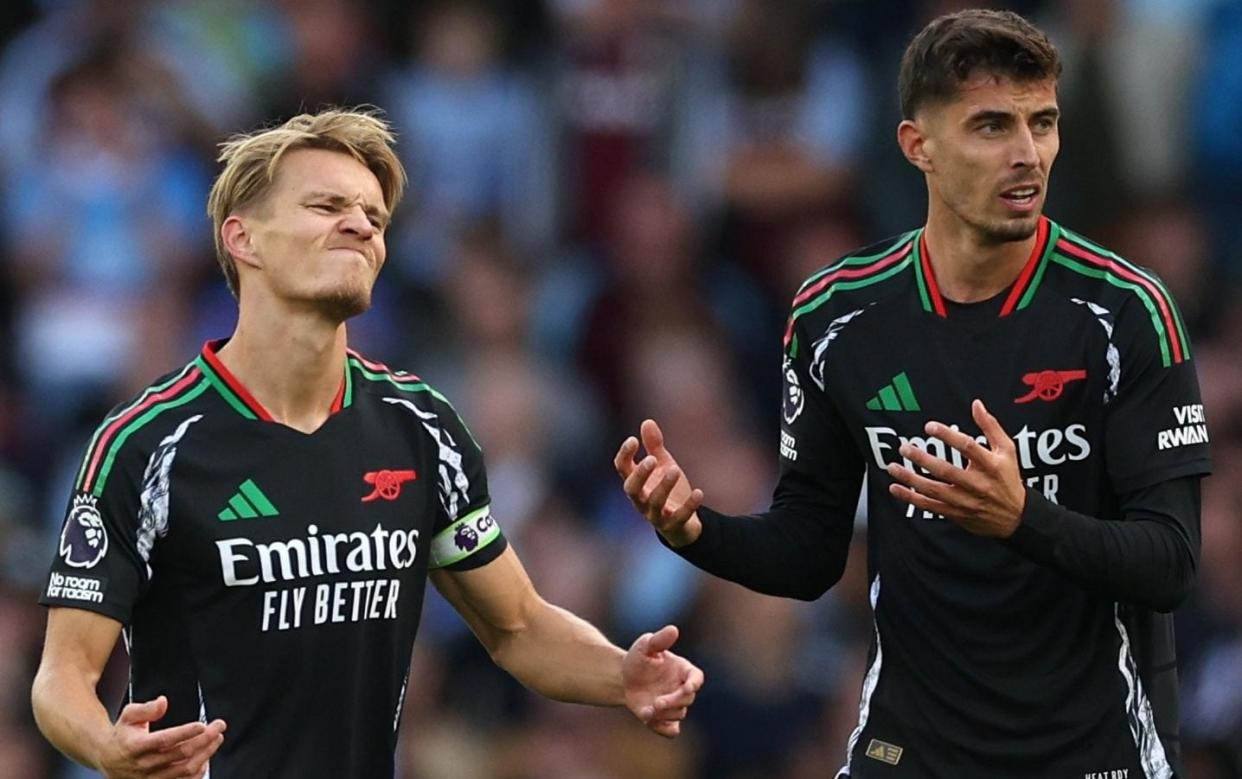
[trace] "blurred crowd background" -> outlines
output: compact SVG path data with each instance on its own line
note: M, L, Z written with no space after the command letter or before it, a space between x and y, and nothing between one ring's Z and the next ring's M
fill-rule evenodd
M610 463L617 446L648 415L661 421L672 449L714 507L738 513L766 508L777 469L781 326L795 287L812 271L848 250L922 224L924 183L895 147L897 62L908 39L931 18L963 4L936 0L253 0L8 0L0 6L0 760L0 778L81 777L35 731L27 699L46 617L36 602L86 437L111 406L191 357L205 339L230 334L236 310L215 266L205 200L223 137L329 104L376 104L392 118L413 186L389 233L389 260L372 310L350 326L352 345L379 360L417 372L452 397L487 453L495 511L545 597L592 620L620 645L671 620L683 627L681 650L705 668L709 681L680 740L652 737L621 712L546 703L497 671L454 613L432 595L419 633L398 761L400 779L823 779L841 765L857 702L870 628L862 520L844 581L812 605L769 598L700 575L661 546L623 497ZM1242 1L1227 0L1034 0L1007 4L1043 25L1063 52L1062 151L1053 174L1048 214L1161 274L1181 305L1193 337L1218 474L1205 482L1199 588L1178 614L1188 779L1238 777L1242 736L1242 240ZM125 662L116 657L100 689L117 701Z

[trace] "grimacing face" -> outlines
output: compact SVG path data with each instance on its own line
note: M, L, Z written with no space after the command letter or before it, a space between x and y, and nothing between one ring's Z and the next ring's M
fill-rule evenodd
M384 234L389 220L380 183L372 171L347 153L318 149L296 149L281 158L270 192L244 216L255 258L264 272L251 275L270 295L296 307L309 307L339 322L369 309L372 288L387 255ZM252 291L243 288L243 298Z
M1025 240L1035 232L1045 201L1050 170L1059 150L1058 110L1055 79L1020 81L980 71L967 80L954 99L920 108L913 123L922 137L923 164L914 163L926 173L934 208L942 207L975 232L982 243L997 243Z

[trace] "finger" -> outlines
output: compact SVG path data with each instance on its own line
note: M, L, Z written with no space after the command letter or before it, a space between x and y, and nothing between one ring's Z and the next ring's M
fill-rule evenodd
M946 502L952 502L954 486L950 484L922 476L911 470L896 464L889 464L886 469L889 475L896 481L910 489L922 495Z
M150 701L138 703L130 703L123 708L118 718L118 722L130 725L154 722L162 718L167 712L168 702L165 696L161 695Z
M679 635L679 629L673 625L667 625L658 631L644 636L646 640L641 649L648 657L655 656L672 647Z
M182 761L158 768L146 768L144 776L148 776L152 779L200 779L204 776L208 761L204 760L200 762L194 762Z
M206 730L207 726L200 722L190 722L182 725L141 735L133 741L135 748L132 754L139 755L161 753L165 752L182 742L200 735Z
M193 776L196 779L202 775L202 772L195 773L193 768L184 763L179 763L159 769L153 773L145 774L155 779L188 779ZM148 768L147 771L151 771L155 769Z
M661 430L657 423L651 419L647 419L642 422L640 426L640 435L644 446L649 453L658 457L666 455L667 451L664 446L664 438Z
M667 469L651 492L646 502L651 511L657 512L661 519L671 518L672 511L668 506L669 497L681 476L680 470L674 466Z
M651 721L652 723L667 722L675 722L685 720L688 715L688 706L681 706L679 707L671 707L667 709L658 711Z
M164 771L170 777L178 777L201 776L208 762L222 744L224 739L222 730L210 729L202 736L194 739L193 749L187 750L184 757L171 763ZM180 752L182 747L187 745L191 742L182 742L170 755L176 752Z
M671 511L667 514L665 526L677 526L686 523L702 504L705 495L701 489L696 488L691 491L690 496L676 509Z
M174 761L190 761L202 757L202 753L210 747L213 753L215 749L214 743L223 738L224 726L223 721L218 720L205 727L202 733L174 744L162 751L166 754L173 756ZM211 752L207 752L208 757Z
M973 477L968 475L967 471L918 447L908 444L904 444L899 447L898 453L903 457L926 471L937 480L948 484L965 485L972 481Z
M688 674L683 682L683 688L694 693L703 688L705 680L705 676L702 670L691 664L687 663L689 666Z
M635 467L634 457L637 452L639 444L637 439L632 436L625 439L621 445L614 459L614 466L618 474L624 479L628 477Z
M1013 447L1013 442L997 418L988 411L981 400L975 398L971 407L972 417L987 439L992 450L996 451Z
M648 728L659 735L669 738L673 738L679 735L681 722L677 721L658 721L647 724Z
M162 769L152 775L156 779L202 779L208 767L211 754L203 755L190 760L177 762ZM211 750L212 755L223 740L223 736L216 736L219 741Z
M951 505L924 495L900 484L891 484L889 490L891 495L928 513L954 518L959 516L959 512Z
M649 455L639 462L623 483L623 491L640 511L646 514L648 505L642 496L643 489L649 476L654 470L656 463L655 458Z
M926 424L924 430L930 435L939 439L962 454L971 464L986 465L988 461L988 450L981 445L975 438L941 423L933 421Z
M696 697L696 692L680 689L666 695L659 696L653 701L654 711L654 717L658 719L667 718L665 713L677 709L685 709L692 705Z

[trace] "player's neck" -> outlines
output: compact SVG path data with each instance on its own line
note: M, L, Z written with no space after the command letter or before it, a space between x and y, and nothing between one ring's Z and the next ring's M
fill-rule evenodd
M1006 289L1016 280L1030 256L1037 238L1034 233L1026 239L1019 241L989 242L974 228L964 223L952 213L939 218L934 211L929 216L924 235L935 278L942 295L949 300L961 303L971 303L989 299Z
M303 432L311 433L327 420L341 385L346 358L346 329L344 323L334 324L312 314L281 312L279 316L267 316L244 305L240 308L237 328L233 336L217 353L221 362L272 416L274 420Z

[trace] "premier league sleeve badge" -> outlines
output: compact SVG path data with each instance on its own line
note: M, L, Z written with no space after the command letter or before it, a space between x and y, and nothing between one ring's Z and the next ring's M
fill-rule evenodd
M65 564L78 568L90 568L96 565L106 554L108 547L108 537L101 515L97 507L97 498L93 495L79 495L74 498L72 506L61 533L59 551Z

